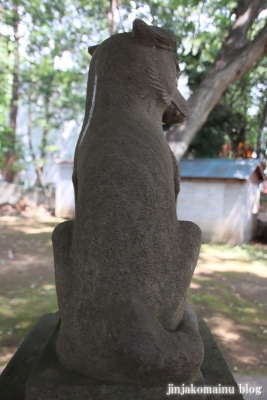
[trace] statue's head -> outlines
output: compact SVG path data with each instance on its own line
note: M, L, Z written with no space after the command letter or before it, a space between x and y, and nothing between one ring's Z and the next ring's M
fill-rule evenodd
M162 119L164 123L172 124L184 121L189 115L191 110L188 104L177 88L177 80L180 74L180 69L174 53L177 43L176 37L170 32L164 29L157 27L148 25L140 19L136 19L133 23L133 38L135 42L155 49L160 50L161 60L153 60L149 68L150 84L162 91L162 96L166 99L167 106ZM161 61L163 57L164 62Z
M133 28L132 33L115 35L102 43L116 41L116 36L129 41L127 46L131 45L131 62L133 66L135 61L139 64L139 68L141 79L145 80L144 87L147 82L163 105L163 109L166 106L162 119L163 123L171 124L183 122L189 115L191 111L190 107L177 88L177 80L180 74L180 69L174 51L177 44L177 39L172 33L164 29L157 27L148 25L140 19L136 19L133 23ZM98 49L99 45L90 47L88 50L91 55ZM117 51L117 57L120 50L119 48ZM137 76L134 81L137 83ZM126 62L124 67L127 69ZM137 46L139 50L136 52ZM142 67L145 70L141 71Z

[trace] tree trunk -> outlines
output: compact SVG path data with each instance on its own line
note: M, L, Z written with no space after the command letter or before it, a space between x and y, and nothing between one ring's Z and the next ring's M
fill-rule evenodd
M31 101L31 97L29 93L28 96L28 118L27 131L29 147L30 152L33 162L36 174L36 180L35 185L39 186L40 185L43 187L46 197L50 197L50 193L49 192L46 188L44 184L43 177L42 169L40 167L35 153L33 147L32 140L32 136L31 132L32 128L32 122Z
M116 8L117 8L117 4L116 0L110 0L110 7L108 15L109 25L109 30L110 36L114 35L116 32L115 14Z
M257 147L260 154L259 156L262 161L264 157L264 156L263 152L265 148L265 142L264 127L266 122L267 116L267 99L265 102L262 110L260 123L258 135L257 140Z
M216 104L218 104L224 92L230 84L234 82L246 72L259 57L266 53L267 49L267 23L253 41L248 41L246 37L248 30L262 9L260 0L240 0L236 12L236 20L231 29L228 36L224 42L217 58L212 67L194 93L189 99L189 103L192 109L192 113L187 121L179 125L173 125L168 131L166 137L173 152L178 160L184 155L195 136L206 121L209 114Z
M43 132L41 145L40 150L41 148L41 158L42 162L41 171L43 174L43 169L45 164L46 158L46 151L48 132L48 127L50 118L49 111L49 100L48 96L45 100L45 126Z
M6 160L5 167L3 172L4 178L7 182L13 182L15 174L15 171L11 170L13 165L16 160L15 146L16 142L16 135L17 119L18 109L19 87L19 22L18 5L14 5L13 13L14 13L13 21L14 39L14 65L13 72L12 95L10 105L10 120L9 124L10 128L10 142L11 148L6 154Z

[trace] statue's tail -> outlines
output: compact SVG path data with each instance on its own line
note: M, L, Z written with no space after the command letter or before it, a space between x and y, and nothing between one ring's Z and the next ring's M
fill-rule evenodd
M180 384L194 381L199 372L204 356L204 346L199 332L197 319L194 311L190 305L186 303L183 317L176 331L174 332L168 332L163 328L152 313L148 313L146 308L141 304L136 303L134 306L134 315L127 315L124 322L134 321L127 326L125 324L125 329L121 326L122 335L118 341L117 362L122 374L121 379L123 382L123 374L126 381L142 385L157 385L175 382L175 383Z

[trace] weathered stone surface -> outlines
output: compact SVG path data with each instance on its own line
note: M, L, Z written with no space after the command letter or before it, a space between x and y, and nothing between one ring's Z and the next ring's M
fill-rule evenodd
M190 222L177 221L175 204L179 189L179 177L177 165L162 132L162 119L171 122L180 122L189 114L189 107L178 91L176 80L179 68L173 52L177 40L172 34L160 28L149 26L137 19L133 26L133 32L115 35L89 51L93 54L89 72L85 119L75 152L73 180L75 190L76 212L75 220L61 223L53 233L57 293L60 313L62 321L57 343L57 353L60 361L66 369L109 381L145 385L166 384L174 379L178 382L190 381L197 375L203 358L203 347L194 311L185 299L199 254L201 233L199 227Z
M38 361L26 385L26 400L47 400L56 398L60 400L125 400L161 400L166 397L167 389L167 385L162 385L151 387L140 387L121 383L119 384L95 379L79 374L64 369L58 361L55 350L56 346L56 342L60 324L60 322L55 329L49 341L46 346L44 353ZM203 400L206 396L197 395L195 396L190 396L190 400ZM197 385L204 384L202 376L199 376Z
M25 384L35 364L42 353L47 342L59 320L59 313L47 314L41 317L25 339L0 376L0 400L24 400L25 396Z

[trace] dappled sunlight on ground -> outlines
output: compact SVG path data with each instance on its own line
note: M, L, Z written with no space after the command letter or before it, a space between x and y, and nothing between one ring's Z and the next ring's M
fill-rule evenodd
M212 332L216 337L217 342L223 353L227 361L234 371L234 369L240 372L242 371L247 373L250 369L255 371L255 367L261 367L261 360L264 360L264 356L259 359L258 351L256 351L248 340L243 336L242 331L252 331L246 324L238 324L234 321L222 315L221 317L216 316L206 319L211 328ZM263 374L265 368L263 363L262 370L258 372Z
M193 289L199 289L201 286L200 285L193 282L190 284L190 288Z
M225 341L227 342L232 341L236 341L240 340L240 336L236 331L236 327L234 326L235 322L230 319L225 318L222 314L221 316L215 316L207 319L208 324L213 327L213 334L215 334L218 338L217 340L221 342Z
M24 228L28 226L32 226L36 228L37 229L42 229L46 226L49 226L53 228L55 226L61 222L65 221L65 220L61 218L57 218L52 216L48 213L43 214L43 213L39 215L38 213L29 216L27 212L23 212L25 213L22 213L18 216L9 216L11 215L0 216L0 223L1 225L5 225L5 227L12 226L16 228L17 229L20 227Z
M226 360L233 371L240 373L266 375L267 370L267 252L248 245L245 249L238 247L230 249L225 246L211 245L204 245L201 250L200 257L189 292L189 301L193 304L197 314L206 320L220 347Z
M1 349L0 356L0 370L10 361L17 349L17 346L9 346L8 348L6 347Z
M0 368L4 366L12 356L23 339L35 324L40 316L46 313L57 311L58 307L57 304L54 277L54 270L51 234L55 226L63 220L54 218L49 213L46 217L37 215L33 218L22 216L2 216L0 219L0 238L1 242L0 253L0 346Z
M20 226L22 227L16 227L15 230L18 231L22 232L26 234L35 234L47 232L52 233L54 229L55 228L50 227L34 228L28 227L24 227Z
M196 276L200 270L202 274L208 274L212 271L240 271L254 274L260 277L267 278L267 252L260 258L264 258L261 260L253 260L249 254L246 250L234 252L223 250L208 248L204 245L201 252L195 273ZM266 264L263 263L266 259Z

